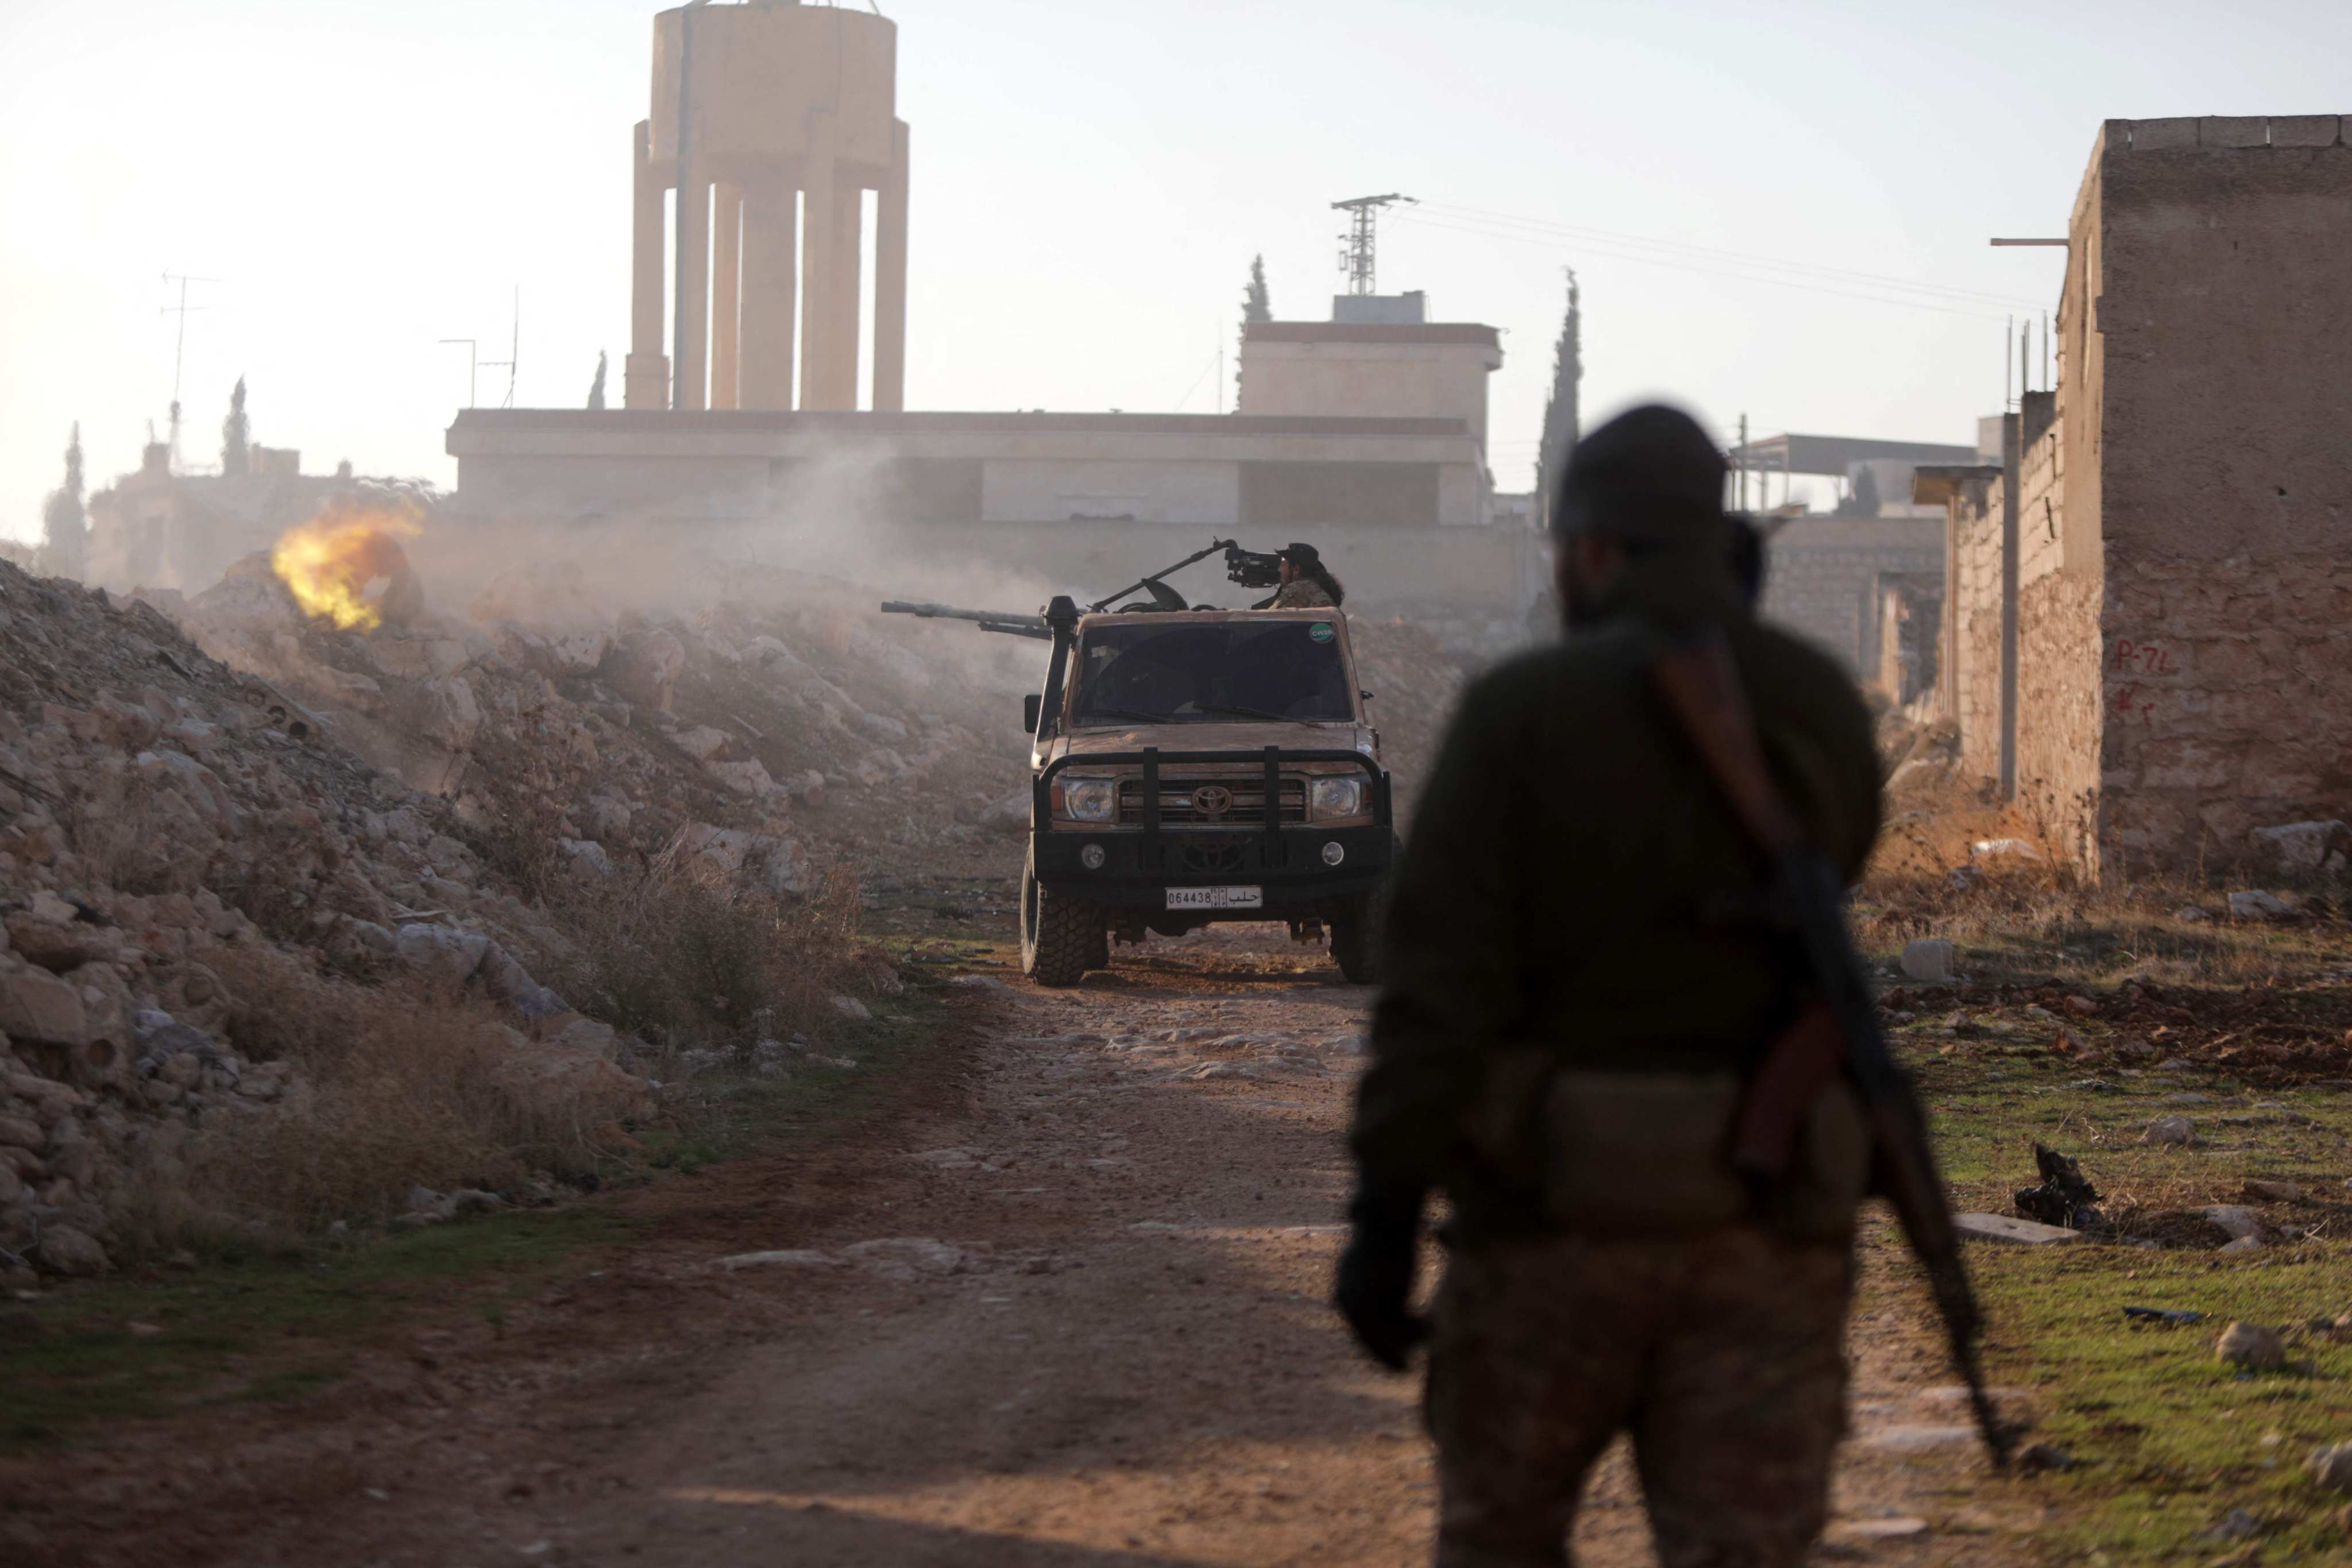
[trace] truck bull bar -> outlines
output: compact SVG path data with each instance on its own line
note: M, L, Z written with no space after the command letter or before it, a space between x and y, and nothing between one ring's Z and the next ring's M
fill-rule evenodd
M1284 764L1349 763L1369 777L1374 827L1393 827L1390 774L1372 759L1355 750L1293 750L1269 745L1261 750L1170 751L1150 746L1134 752L1068 753L1049 763L1037 776L1033 786L1033 832L1047 832L1053 820L1050 792L1053 780L1067 769L1139 765L1141 772L1141 855L1152 865L1160 835L1160 783L1162 766L1259 763L1264 773L1263 831L1270 849L1278 840L1281 830L1279 781Z

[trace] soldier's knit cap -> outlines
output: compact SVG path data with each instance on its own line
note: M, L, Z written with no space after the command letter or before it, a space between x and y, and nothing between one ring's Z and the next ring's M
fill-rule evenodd
M1639 548L1669 548L1710 538L1721 528L1727 460L1696 421L1683 411L1658 404L1638 406L1608 421L1577 442L1563 475L1553 511L1554 531L1562 538L1595 532Z
M1289 560L1295 565L1303 569L1311 569L1319 565L1319 552L1316 546L1301 542L1292 542L1277 552L1278 558Z

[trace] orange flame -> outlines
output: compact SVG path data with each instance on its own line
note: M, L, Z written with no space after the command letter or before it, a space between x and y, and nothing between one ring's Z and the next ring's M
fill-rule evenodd
M383 617L378 601L369 597L368 589L381 579L387 586L408 570L405 553L397 541L422 533L419 510L414 506L346 501L334 504L318 517L287 531L272 548L271 567L307 615L331 619L341 630L370 630L380 625Z

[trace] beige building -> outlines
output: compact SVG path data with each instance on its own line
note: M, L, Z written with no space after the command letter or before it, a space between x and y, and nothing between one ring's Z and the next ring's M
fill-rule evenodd
M651 522L731 530L730 544L761 549L788 535L813 548L920 564L1017 565L1068 585L1154 570L1222 535L1260 550L1311 539L1353 590L1349 605L1424 614L1475 643L1511 637L1548 574L1523 507L1496 510L1486 457L1488 378L1503 359L1495 327L1427 321L1422 294L1339 297L1331 322L1248 322L1242 344L1236 415L904 411L908 128L896 116L894 24L867 11L755 0L664 11L656 21L651 116L635 128L633 330L622 410L464 410L446 433L459 483L446 514L478 524L560 525L587 542L598 528ZM872 407L857 410L859 217L863 191L876 191ZM687 290L665 310L670 258L682 252ZM683 191L679 234L664 216L670 191Z
M2211 868L2278 856L2281 827L2352 815L2352 562L2344 546L2352 497L2352 139L2341 116L2108 121L2099 135L2069 224L2057 389L2011 416L2001 463L1922 473L1916 496L1947 505L1953 586L1945 620L1946 708L1959 723L1966 763L2006 784L2055 847L2092 876ZM2325 833L2284 841L2324 845Z
M299 452L289 448L252 447L249 472L237 475L185 475L171 470L169 445L153 441L143 449L142 468L90 497L87 509L90 530L86 581L119 590L142 586L195 592L212 585L233 561L270 547L286 529L314 516L329 496L355 483L347 470L333 476L300 474Z

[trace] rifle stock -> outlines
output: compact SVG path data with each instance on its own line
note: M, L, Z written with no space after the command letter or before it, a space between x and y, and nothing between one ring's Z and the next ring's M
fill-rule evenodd
M1976 1342L1982 1326L1916 1092L1888 1049L1843 914L1842 879L1827 857L1810 847L1769 772L1727 641L1720 627L1708 627L1658 654L1651 663L1652 681L1747 834L1769 859L1795 923L1822 1012L1838 1043L1838 1060L1865 1103L1873 1129L1880 1192L1888 1200L1926 1273L1957 1369L1968 1390L1976 1424L1996 1468L2005 1466L2011 1443L1983 1390ZM1757 1083L1769 1093L1743 1110L1735 1155L1767 1175L1787 1169L1786 1131L1779 1121L1809 1075L1818 1068L1820 1052L1806 1053L1802 1033L1795 1031L1767 1064Z

